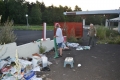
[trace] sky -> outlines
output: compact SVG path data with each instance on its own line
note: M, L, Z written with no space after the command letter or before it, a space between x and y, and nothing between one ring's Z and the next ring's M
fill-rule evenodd
M75 5L77 5L83 10L81 11L85 11L89 10L87 11L98 10L108 10L119 9L120 5L120 0L37 0L40 2L44 2L45 6L51 6L53 3L53 5L58 7L59 5L71 7L72 10L74 10ZM36 2L36 0L25 0L31 2Z

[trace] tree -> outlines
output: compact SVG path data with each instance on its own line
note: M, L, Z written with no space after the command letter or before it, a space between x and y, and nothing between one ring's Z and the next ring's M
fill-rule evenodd
M74 9L74 11L82 11L81 8L76 5Z
M8 4L9 0L0 0L1 5L0 3L1 8L0 8L2 11L2 22L5 22L7 19L9 15L9 13Z
M40 9L38 5L39 4L37 4L33 6L31 12L30 16L31 20L31 24L41 24L42 18L42 14Z
M25 24L26 23L26 19L25 16L27 12L27 5L22 2L23 1L25 0L20 0L14 1L16 0L10 0L9 3L9 18L12 20L14 20L14 23L19 24Z
M41 12L44 12L46 8L45 4L44 3L44 2L40 3L39 2L39 6L41 10Z

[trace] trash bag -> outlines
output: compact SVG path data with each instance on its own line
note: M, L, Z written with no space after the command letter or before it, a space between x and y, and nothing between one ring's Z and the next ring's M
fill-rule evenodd
M31 72L26 73L24 76L25 79L28 80L34 76L35 74L35 72L33 71L29 71Z
M50 71L50 68L48 67L44 67L44 69L43 67L41 71Z

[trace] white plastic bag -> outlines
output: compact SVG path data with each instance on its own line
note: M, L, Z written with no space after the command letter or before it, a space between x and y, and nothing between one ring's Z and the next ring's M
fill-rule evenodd
M48 59L44 54L42 57L42 65L43 67L47 67L48 63Z

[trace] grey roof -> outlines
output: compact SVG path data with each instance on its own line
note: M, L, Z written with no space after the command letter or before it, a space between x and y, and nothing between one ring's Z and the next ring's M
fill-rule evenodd
M117 10L102 10L90 11L79 11L67 12L63 12L64 15L89 15L102 14L120 14L120 9L115 9Z
M116 17L118 18L109 19L108 22L120 22L120 17Z

